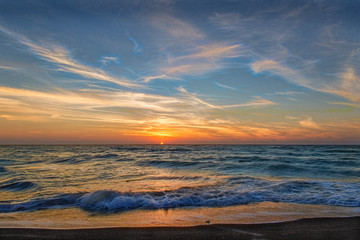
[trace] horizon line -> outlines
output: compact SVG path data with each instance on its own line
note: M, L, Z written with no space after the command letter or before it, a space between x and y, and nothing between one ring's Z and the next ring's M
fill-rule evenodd
M158 143L0 143L0 146L56 146L65 146L63 145L72 146L78 146L85 145L92 146L103 146L110 145L108 146L121 145L158 145L163 146L170 145L174 146L175 145L230 145L241 145L274 146L328 146L335 145L342 146L340 145L347 146L360 146L360 143L166 143L162 144Z

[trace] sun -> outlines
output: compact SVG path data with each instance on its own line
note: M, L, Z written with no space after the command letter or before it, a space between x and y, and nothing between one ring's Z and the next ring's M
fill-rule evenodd
M160 145L164 145L164 143L165 142L161 141Z

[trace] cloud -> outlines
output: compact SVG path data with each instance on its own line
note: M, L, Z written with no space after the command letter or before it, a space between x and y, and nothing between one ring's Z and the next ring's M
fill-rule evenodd
M346 98L351 101L360 102L358 84L359 73L355 71L358 67L360 62L360 49L349 24L348 19L344 17L347 12L342 12L344 8L335 5L331 7L327 4L308 3L295 6L286 4L279 8L269 5L263 9L257 9L250 15L241 12L217 13L210 17L210 22L230 36L237 36L238 41L242 41L244 52L243 56L251 62L248 66L254 73L267 73L282 77L289 82L315 91L328 93ZM320 18L315 25L309 26L309 14L314 15L326 12L330 10L340 18L333 18L333 14L327 14ZM303 31L307 32L300 35Z
M176 77L164 75L159 75L157 76L146 76L139 78L141 79L146 83L150 82L157 79L164 79L177 80L181 80L181 79Z
M223 88L228 89L235 91L239 90L238 89L234 87L228 86L217 82L213 83L218 86Z
M321 128L317 123L313 121L311 117L307 117L306 119L299 121L299 124L304 127L306 128L315 129L319 129Z
M360 76L356 74L356 72L354 68L348 67L345 72L338 74L340 75L340 79L334 83L327 85L323 86L325 87L321 89L316 89L316 90L325 92L341 96L353 102L360 102Z
M161 30L162 31L167 33L174 38L181 41L195 41L204 39L205 37L204 33L203 33L195 27L193 26L189 23L185 21L170 15L171 14L157 14L151 16L150 21L153 25L155 27Z
M135 55L139 55L142 54L143 50L144 52L144 48L145 47L141 46L140 45L134 38L129 35L128 34L128 39L132 42L133 42L134 45L133 52Z
M279 95L292 96L296 96L300 94L303 94L303 92L291 91L283 91L285 92L280 92L270 93L266 95Z
M267 60L262 60L254 62L251 64L251 68L255 73L259 73L265 71L275 71L280 73L291 74L292 72L290 69L286 68L276 61L271 59L265 59Z
M199 98L196 94L188 92L185 88L181 87L177 89L188 97L193 100L194 103L197 103L213 109L225 109L229 108L248 107L255 107L273 105L277 104L269 100L267 100L257 96L256 95L255 100L248 102L239 104L223 105L217 105L209 103Z
M296 120L299 118L295 116L286 116L283 118L291 120Z
M109 56L104 56L100 58L100 62L104 65L107 65L109 63L114 63L118 64L120 63L120 59L119 57Z
M0 71L1 69L4 70L13 70L11 71L16 70L18 69L14 67L4 66L0 66Z
M360 102L360 76L356 74L356 72L354 68L348 67L345 72L341 74L341 77L342 81L339 87L333 90L332 91L336 94L341 95L355 102Z
M223 109L241 107L248 107L265 106L274 104L273 102L257 97L252 101L246 103L233 105L214 105L206 102L183 88L178 89L183 94L176 97L171 97L140 93L122 91L84 90L80 92L76 92L58 89L58 92L48 92L6 87L0 87L0 99L3 104L0 108L0 112L8 118L17 119L17 118L28 119L44 120L54 118L81 121L90 121L132 123L136 124L143 121L148 122L157 123L166 121L169 124L201 125L206 126L208 122L212 118L211 114L203 114L210 109ZM200 114L199 111L205 111ZM35 110L32 106L36 106Z
M92 90L73 92L59 89L56 93L5 87L0 87L0 101L5 104L0 106L1 118L13 121L42 122L63 121L71 121L74 126L74 121L83 122L89 127L91 123L106 123L108 130L101 129L102 134L107 131L116 132L131 136L151 136L184 137L184 131L191 131L199 136L203 135L207 139L216 138L228 134L246 136L245 129L253 128L251 135L265 133L259 127L251 126L239 128L237 121L223 119L213 116L210 110L219 110L236 107L264 106L271 103L266 100L258 98L251 102L242 104L221 106L209 104L193 94L189 93L184 89L180 89L183 94L176 97L168 97L148 94L119 91L114 92L110 91ZM121 124L120 128L112 124Z
M165 75L175 76L188 75L198 75L205 74L221 69L228 67L227 60L237 58L241 55L241 45L237 44L215 43L216 44L200 45L192 49L189 53L174 57L168 57L166 61L162 63L162 65L158 71L165 73Z
M196 23L192 22L185 18L181 19L171 14L177 11L173 10L169 10L166 14L161 14L151 15L149 23L154 30L154 35L162 44L158 47L162 53L162 57L152 61L157 76L165 75L171 79L190 75L195 76L206 74L232 66L234 60L243 55L242 48L242 44L225 41L216 41L208 39L205 29L197 27Z
M274 74L278 75L284 78L301 86L312 88L310 85L308 80L299 72L288 67L287 67L280 63L272 59L264 59L266 60L261 60L253 62L250 66L251 70L255 72L256 73L260 73L265 71Z
M347 102L328 102L331 104L339 105L343 105L352 107L356 108L360 108L360 104L351 103Z
M121 78L113 76L107 73L101 69L85 65L72 58L69 52L63 47L56 45L40 45L33 42L28 39L20 34L14 33L0 26L0 31L14 38L21 44L28 47L29 51L40 58L46 61L55 65L57 71L67 72L79 75L85 78L114 83L120 86L132 88L133 87L139 87L140 85L133 83L125 78Z
M359 102L360 100L359 91L360 93L360 77L358 76L353 68L349 68L344 72L340 74L340 79L337 81L328 83L320 79L316 82L317 81L310 82L310 77L305 75L301 71L297 71L290 68L284 66L278 62L269 58L268 60L262 60L254 62L250 65L251 71L252 69L255 73L268 72L277 75L283 78L288 81L315 91L329 93L341 96L355 102Z
M137 125L144 122L152 122L162 118L176 119L176 121L186 120L190 117L181 110L181 106L189 104L187 99L178 99L174 97L169 97L140 93L120 91L113 92L109 91L91 90L79 92L73 92L64 90L60 90L56 92L44 92L32 90L4 87L0 87L0 99L3 104L0 107L0 113L8 119L12 120L35 121L49 121L56 120L76 121L99 122L113 123L130 124L137 128L143 128ZM197 119L193 115L192 119Z
M242 15L238 13L219 13L215 12L214 15L209 17L210 22L211 22L215 25L223 30L228 31L237 31L239 27L247 24L247 22L246 18L242 17Z
M50 121L54 119L73 121L82 121L116 123L128 126L134 134L140 134L149 128L149 132L158 132L164 135L164 131L160 131L161 125L176 126L183 128L210 129L224 129L216 126L212 114L209 110L216 109L218 110L241 107L265 106L275 104L270 101L257 97L248 102L230 105L218 105L209 103L182 88L181 94L171 97L119 90L105 89L101 90L85 89L76 92L62 89L47 92L5 87L0 87L0 97L6 105L0 107L3 117L13 120L36 121ZM142 77L145 83L156 79L177 79L184 74L198 74L216 70L226 66L226 59L239 57L241 45L237 44L218 43L214 44L196 45L185 54L168 59L169 66L162 68L162 74ZM113 76L100 69L85 65L74 59L66 48L56 45L38 44L21 35L2 29L0 30L17 40L17 42L27 47L31 53L54 65L56 70L77 74L86 78L116 83L121 86L130 87L138 86L127 80ZM105 56L101 59L105 65L106 63L118 61L115 57ZM186 61L190 66L185 71ZM172 72L169 67L178 69ZM37 106L35 110L32 106Z
M310 117L296 117L288 116L287 119L296 121L297 126L287 122L272 122L267 120L262 123L257 121L233 119L226 116L226 110L230 111L233 106L229 105L222 106L208 103L183 88L178 90L182 93L177 97L169 97L138 93L111 91L90 90L79 92L73 92L62 90L55 92L44 92L22 89L0 87L0 115L0 121L5 118L9 121L26 121L28 126L32 126L30 122L38 123L47 122L44 126L48 126L52 122L56 123L56 129L66 129L66 125L61 125L59 121L71 121L71 126L80 126L85 129L77 130L76 135L88 133L101 138L110 134L116 136L138 136L142 138L146 136L176 138L178 142L214 142L218 141L227 142L283 142L311 141L316 143L322 138L326 143L330 138L337 139L338 135L351 136L350 132L356 132L359 128L359 124L351 122L321 123L321 126ZM265 106L272 103L257 96L253 101L236 105L244 107ZM44 134L47 128L38 130Z
M214 61L215 60L222 58L235 58L241 56L239 49L242 45L240 44L235 44L217 43L213 43L215 44L202 45L198 46L196 50L195 48L195 53L188 55L178 57L177 60L185 59L185 60L189 59L193 59L200 58L198 59L208 58Z
M140 93L121 91L112 92L110 91L99 91L101 90L93 91L93 90L77 92L62 90L58 92L45 92L23 89L4 87L0 87L0 96L5 97L13 97L19 100L24 100L24 103L34 101L41 101L38 103L61 104L66 104L73 105L75 108L79 106L88 106L88 108L105 107L123 107L142 108L152 110L168 112L172 110L168 108L167 109L166 104L175 103L179 101L176 98Z

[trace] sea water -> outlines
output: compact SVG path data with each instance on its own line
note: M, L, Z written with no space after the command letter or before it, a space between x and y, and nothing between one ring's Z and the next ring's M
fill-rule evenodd
M10 145L0 147L0 226L21 222L20 226L32 226L31 222L41 219L38 226L52 218L54 222L51 226L71 227L72 220L90 222L96 218L97 228L111 220L111 226L126 225L135 225L134 220L146 225L156 225L157 220L162 223L169 221L176 226L177 222L184 222L188 225L199 224L197 216L201 217L201 221L212 218L216 223L241 221L238 217L253 216L253 222L271 221L290 212L293 219L309 215L314 216L340 215L345 216L360 215L360 146L240 145L55 145ZM124 223L124 216L131 216L133 223ZM99 215L102 219L99 224Z

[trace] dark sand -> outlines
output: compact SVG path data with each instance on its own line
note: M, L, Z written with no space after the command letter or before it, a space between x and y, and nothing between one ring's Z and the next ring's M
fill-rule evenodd
M156 227L134 228L109 228L87 229L58 230L40 229L0 228L0 240L13 239L96 239L245 239L258 240L265 239L298 240L302 239L347 240L360 240L360 217L349 217L347 218L322 218L304 219L288 222L260 224L224 224L208 225L189 227Z

